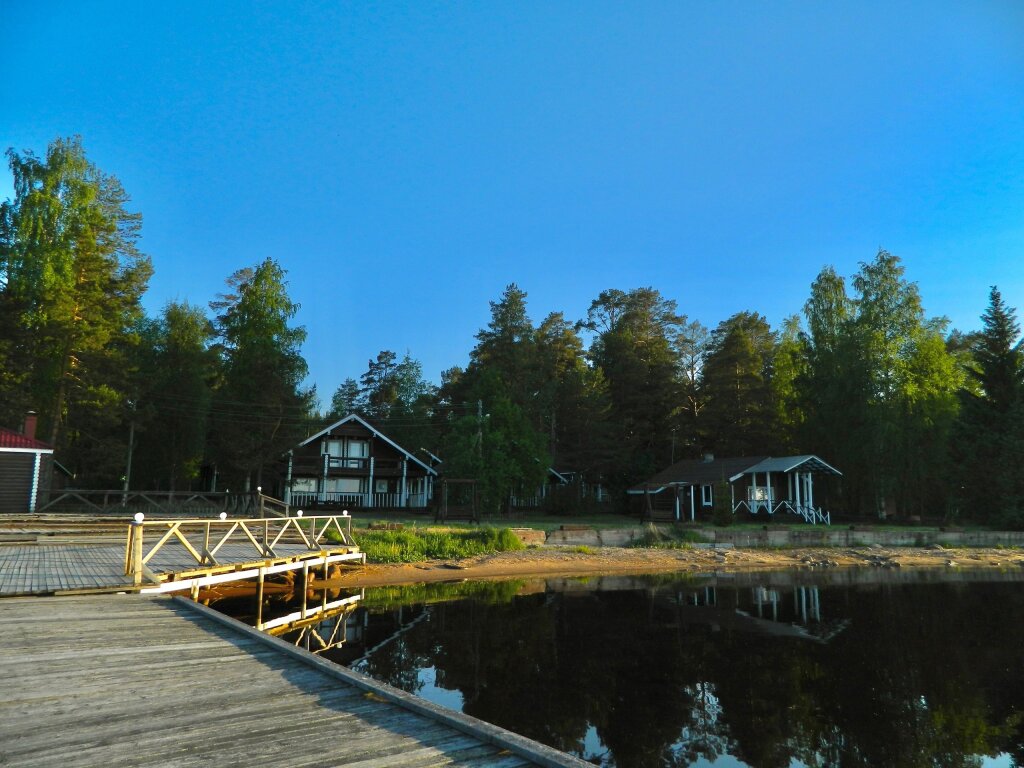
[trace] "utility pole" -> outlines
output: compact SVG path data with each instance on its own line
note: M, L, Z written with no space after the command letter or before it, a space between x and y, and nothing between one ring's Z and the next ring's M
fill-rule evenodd
M482 458L482 430L483 418L482 399L478 399L477 404L477 414L478 426L476 442L477 446L478 458Z
M127 502L131 473L133 456L134 438L135 424L134 420L135 412L135 404L131 401L129 404L132 409L130 424L129 441L125 474L123 484L122 503L122 507L126 506Z

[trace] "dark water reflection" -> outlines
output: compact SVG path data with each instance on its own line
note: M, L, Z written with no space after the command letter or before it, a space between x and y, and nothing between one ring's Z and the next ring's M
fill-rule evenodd
M959 766L1024 764L1024 583L1018 580L834 585L816 583L805 575L775 574L705 582L663 577L618 579L448 584L367 590L361 607L346 618L337 644L323 654L392 684L606 766L754 765L759 766Z

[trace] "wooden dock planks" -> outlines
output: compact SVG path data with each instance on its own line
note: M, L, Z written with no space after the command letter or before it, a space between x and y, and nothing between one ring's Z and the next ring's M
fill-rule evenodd
M0 545L0 597L22 595L37 595L79 591L114 591L133 588L131 577L124 574L125 545L55 544L35 545ZM171 543L164 547L151 562L152 570L164 574L196 571L202 568L183 547ZM223 565L245 564L253 568L258 564L251 547L229 544L221 548L218 559ZM276 549L280 558L266 560L267 564L285 559L312 555L311 551L302 545L281 544Z
M260 765L300 768L323 766L390 766L397 768L428 766L584 766L582 761L376 683L182 599L126 595L0 599L0 677L4 682L0 703L0 765L35 766L249 766Z

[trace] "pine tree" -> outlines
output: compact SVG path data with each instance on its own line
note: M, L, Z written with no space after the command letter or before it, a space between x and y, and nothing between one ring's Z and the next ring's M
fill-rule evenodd
M961 408L952 445L952 452L958 483L956 498L961 513L980 521L1020 526L1024 522L1020 501L1024 476L1021 466L1024 420L1024 354L1015 309L1006 305L998 289L994 285L990 291L988 307L982 316L983 328L972 346L973 360L965 372L973 386L965 386L959 392Z
M253 268L240 270L229 278L228 284L232 291L210 305L220 312L216 323L223 350L224 366L222 382L214 397L213 444L219 469L225 475L232 475L246 488L261 484L263 469L300 440L309 422L316 391L301 388L308 369L299 349L306 336L303 327L290 325L298 310L287 294L284 270L270 258Z

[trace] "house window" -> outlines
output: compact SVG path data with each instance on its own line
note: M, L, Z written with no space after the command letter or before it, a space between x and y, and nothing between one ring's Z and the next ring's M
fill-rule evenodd
M342 477L338 478L328 478L326 489L329 492L342 493L351 493L356 494L365 492L363 485L367 480L363 478L353 477Z
M375 482L375 491L378 493L385 493L389 492L388 484L388 480L384 479L376 479Z
M316 492L317 488L316 478L293 478L292 483L292 490L295 492Z
M755 488L751 485L748 489L748 501L767 501L768 497L768 491L766 487L760 486Z
M349 440L347 446L347 452L345 455L349 458L367 458L369 455L369 445L368 441L362 440Z
M701 488L702 506L713 506L713 485L702 485Z

